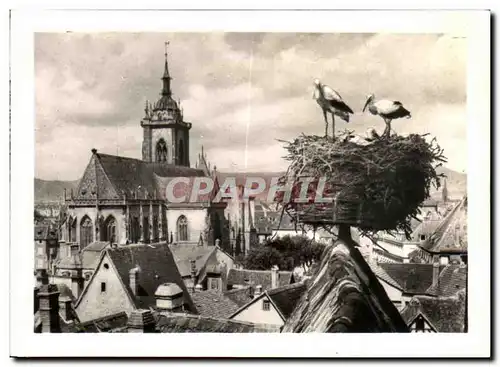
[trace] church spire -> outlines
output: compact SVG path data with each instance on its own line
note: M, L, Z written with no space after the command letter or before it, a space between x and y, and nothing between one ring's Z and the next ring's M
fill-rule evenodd
M171 91L170 84L171 78L169 73L168 64L168 54L167 49L169 44L168 40L166 43L165 41L165 60L164 73L162 77L163 85L162 92L161 90L161 95L170 97L172 93Z

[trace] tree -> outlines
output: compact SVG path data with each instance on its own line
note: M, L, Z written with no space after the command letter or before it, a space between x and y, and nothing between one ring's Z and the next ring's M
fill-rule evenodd
M245 268L255 270L269 270L272 266L277 265L280 269L287 270L292 270L287 268L286 263L284 260L283 254L274 248L265 244L260 244L249 251L243 262Z
M319 260L323 252L325 245L310 239L304 236L284 236L265 243L252 248L245 258L243 262L245 268L257 270L268 270L274 265L278 265L280 269L290 271L297 267L302 266L306 271L315 261Z

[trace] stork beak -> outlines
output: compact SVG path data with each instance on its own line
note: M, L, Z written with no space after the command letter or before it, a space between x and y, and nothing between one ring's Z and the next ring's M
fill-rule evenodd
M371 100L371 98L368 98L366 101L364 106L362 112L366 112L365 111Z

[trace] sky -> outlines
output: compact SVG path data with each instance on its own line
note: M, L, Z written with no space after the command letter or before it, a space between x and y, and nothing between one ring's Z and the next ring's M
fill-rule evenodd
M220 171L278 171L286 169L282 140L290 140L302 133L323 135L325 126L321 110L312 97L316 77L337 91L354 112L348 125L336 118L337 130L349 129L363 135L370 126L382 131L385 126L382 118L361 112L368 94L375 94L376 98L401 101L412 114L412 119L393 120L392 127L398 133L427 133L437 138L448 159L447 167L460 172L467 172L466 111L466 39L436 34L359 34L235 33L60 33L56 34L38 33L35 37L35 92L36 110L35 133L35 177L49 180L75 180L80 178L90 159L92 147L103 153L141 158L142 130L140 124L146 99L153 102L159 98L164 62L164 42L169 40L168 56L174 98L181 101L185 120L193 124L190 134L190 159L193 166L202 144L210 162Z

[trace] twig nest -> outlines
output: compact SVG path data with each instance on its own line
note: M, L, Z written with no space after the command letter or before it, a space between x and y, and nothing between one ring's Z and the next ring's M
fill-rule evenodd
M297 222L316 226L338 224L349 224L367 232L383 230L400 230L405 232L408 237L411 232L410 221L419 214L419 207L430 195L431 185L440 188L440 176L435 169L447 160L436 140L426 141L425 135L412 134L406 137L395 135L389 137L369 139L362 142L352 136L352 132L347 131L336 138L302 135L291 142L285 142L285 148L289 154L285 157L290 163L286 176L282 176L282 183L292 187L292 194L288 197L282 193L276 199L292 217Z

